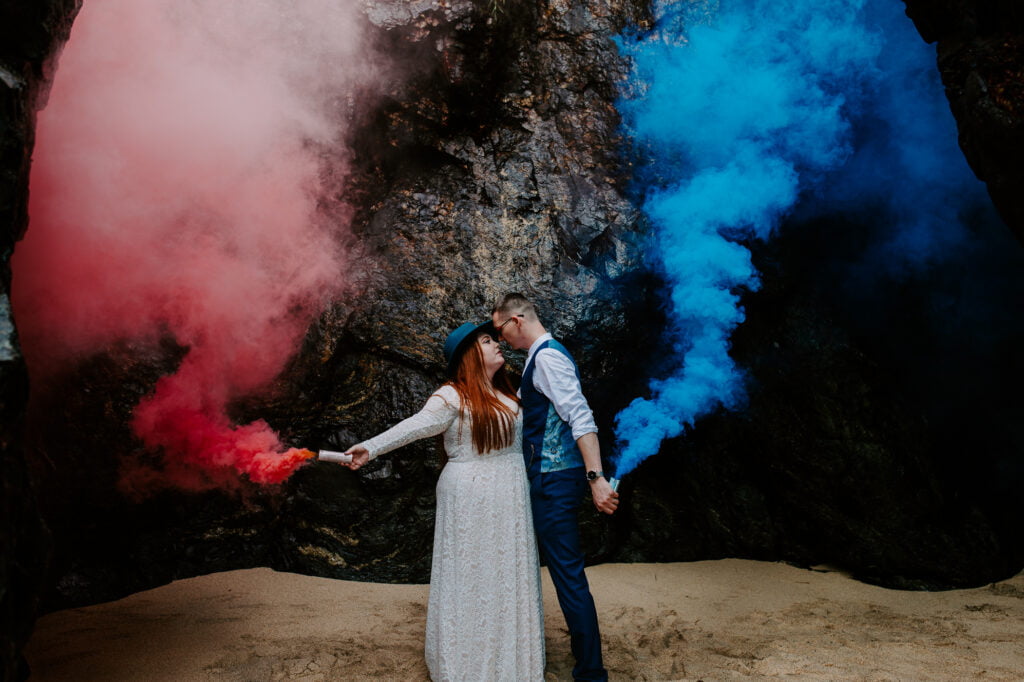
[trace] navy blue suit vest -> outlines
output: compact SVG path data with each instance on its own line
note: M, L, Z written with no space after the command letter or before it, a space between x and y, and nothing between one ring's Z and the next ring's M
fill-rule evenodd
M521 404L524 412L523 433L524 455L528 476L532 478L538 473L556 471L583 466L582 456L573 436L570 425L561 419L550 400L534 387L533 376L537 357L541 350L548 348L558 351L568 358L576 372L577 380L581 377L575 361L567 349L555 339L549 339L540 345L524 369L520 391Z

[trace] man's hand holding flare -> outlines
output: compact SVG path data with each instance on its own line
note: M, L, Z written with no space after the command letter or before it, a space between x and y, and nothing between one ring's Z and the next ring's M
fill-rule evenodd
M605 478L601 477L594 480L590 485L593 502L597 510L603 513L612 514L617 510L619 494L612 489L608 481Z

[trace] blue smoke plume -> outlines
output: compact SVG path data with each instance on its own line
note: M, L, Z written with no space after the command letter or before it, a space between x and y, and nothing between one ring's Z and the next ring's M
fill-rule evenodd
M729 335L745 319L740 296L759 287L759 278L744 242L768 239L783 220L802 220L831 215L867 215L885 237L865 254L865 261L891 275L935 263L967 236L957 217L969 202L983 201L984 189L970 172L956 144L956 131L936 70L934 49L923 42L896 0L722 0L720 10L710 15L696 3L668 1L655 3L656 25L651 32L620 37L619 48L633 60L634 71L619 104L625 130L644 160L635 187L652 228L649 263L667 283L668 338L675 340L670 375L650 381L650 397L636 399L616 416L617 476L623 476L660 448L662 440L679 435L698 418L717 408L738 409L745 403L744 374L729 356Z

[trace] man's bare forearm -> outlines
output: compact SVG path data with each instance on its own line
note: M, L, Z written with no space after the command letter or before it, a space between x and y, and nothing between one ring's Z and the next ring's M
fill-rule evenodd
M577 441L584 463L585 467L587 471L601 471L602 467L599 441L595 432L591 432L583 435Z

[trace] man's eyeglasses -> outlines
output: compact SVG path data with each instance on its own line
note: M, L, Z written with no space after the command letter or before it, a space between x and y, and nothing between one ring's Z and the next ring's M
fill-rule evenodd
M496 327L496 331L498 339L502 339L503 328L516 317L525 317L522 315L513 315Z

